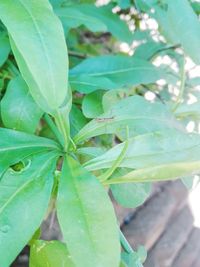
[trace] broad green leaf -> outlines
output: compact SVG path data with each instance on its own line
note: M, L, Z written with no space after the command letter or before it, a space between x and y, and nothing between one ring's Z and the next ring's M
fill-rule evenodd
M155 82L160 79L163 79L165 74L162 70L154 66L149 62L138 58L126 56L118 55L107 55L97 57L89 58L83 61L72 69L70 71L70 83L72 87L78 91L82 92L87 93L94 91L98 89L118 89L124 86L135 86L141 84L146 84Z
M131 43L133 39L133 35L129 29L126 23L120 19L118 15L112 13L112 7L109 5L97 8L94 4L80 4L78 5L73 5L64 7L59 9L55 9L56 14L60 17L64 25L64 27L71 28L77 27L81 25L85 25L87 27L92 31L104 31L102 32L108 31L112 33L112 35L118 39L128 43Z
M103 92L101 91L96 91L94 92L89 94L84 97L82 105L83 114L88 118L93 118L97 117L103 113L103 109L102 102Z
M24 133L13 130L2 128L0 128L0 178L5 170L10 166L17 163L22 160L26 157L35 153L52 151L53 150L58 151L60 150L60 146L55 142L49 139L44 138Z
M64 162L58 193L57 208L59 221L64 238L73 261L77 267L87 266L88 267L115 267L119 265L120 256L120 252L118 228L114 213L113 208L106 192L102 186L95 177L79 165L74 159L67 157Z
M82 142L87 139L96 136L103 134L119 134L121 139L126 139L126 127L129 126L129 132L130 136L141 134L149 132L171 128L180 128L179 124L178 124L171 113L166 106L160 103L152 103L139 96L133 96L124 99L120 101L115 105L108 111L97 118L92 120L76 135L74 139L76 143Z
M200 64L200 50L199 46L200 40L200 24L199 20L197 16L194 12L188 0L175 0L177 1L169 0L164 0L162 6L155 9L155 18L157 19L163 30L164 35L170 42L174 43L181 44L187 55L189 55L196 64ZM184 26L187 19L187 27Z
M31 247L30 258L30 267L74 267L74 264L72 263L70 255L68 253L66 245L58 241L50 241L36 240Z
M135 183L129 184L123 183L125 184L120 184L112 185L111 188L112 193L115 199L118 203L124 207L130 208L134 208L138 206L142 205L149 195L151 191L151 185L148 183Z
M56 109L63 104L64 101L67 94L67 75L68 65L67 51L62 26L60 22L53 12L52 8L47 0L36 1L32 0L8 0L8 1L0 3L0 19L6 27L9 33L11 40L11 44L18 64L23 77L28 85L31 93L36 102L40 105L42 109L48 112L52 109Z
M57 154L54 151L49 153L44 153L36 155L27 159L27 166L19 172L14 171L11 168L6 171L0 182L0 251L1 267L8 267L31 238L34 233L41 223L47 209L53 185L53 172L54 172Z
M172 130L168 130L160 132L156 132L137 136L129 139L128 142L128 148L125 157L119 165L119 167L124 167L128 168L137 169L151 167L166 164L181 163L185 162L185 167L190 162L195 162L200 160L200 138L199 134L191 134L171 129ZM120 154L124 147L124 142L114 147L108 151L104 154L85 163L85 167L89 170L96 170L104 168L110 168L114 163Z
M7 59L10 52L10 48L9 39L6 33L4 32L0 32L0 66L2 66L5 62Z
M21 77L17 77L10 82L7 89L5 94L1 102L1 114L3 123L6 127L30 133L34 133L37 127L43 112L41 110L34 101L31 95L25 82Z

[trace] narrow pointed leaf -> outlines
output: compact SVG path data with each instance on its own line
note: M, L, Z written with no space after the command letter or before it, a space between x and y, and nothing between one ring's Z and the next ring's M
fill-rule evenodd
M164 164L170 164L182 162L185 162L185 165L190 162L194 162L200 160L200 138L199 134L188 134L188 133L175 130L171 130L167 129L169 130L165 132L157 132L138 136L134 138L130 138L128 142L128 148L125 157L119 165L119 167L124 167L128 168L137 169L161 165ZM122 143L114 147L102 155L85 163L85 167L89 170L96 170L104 168L109 168L112 166L123 149L125 143Z
M112 205L104 189L94 176L81 167L74 159L68 157L65 160L59 187L57 207L58 211L58 217L62 232L70 254L71 255L76 267L80 267L84 266L91 267L115 267L119 265L120 257L120 252L118 228Z
M56 109L63 103L67 94L67 74L68 66L67 51L62 26L60 22L53 12L52 8L47 0L36 1L32 0L9 0L0 3L0 19L6 27L8 31L15 49L13 51L22 74L29 87L31 94L43 110Z
M50 153L41 154L27 159L27 166L19 172L15 172L14 170L10 169L7 170L0 182L0 252L1 266L8 267L31 238L34 233L41 223L47 209L53 185L53 175L57 154L53 152Z

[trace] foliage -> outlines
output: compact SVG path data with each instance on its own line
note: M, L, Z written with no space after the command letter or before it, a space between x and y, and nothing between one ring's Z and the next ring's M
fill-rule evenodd
M192 75L186 63L190 62L194 69L200 62L200 25L199 21L200 5L197 1L181 0L113 0L103 6L99 6L92 0L71 1L61 0L7 0L0 2L0 139L0 255L1 267L9 267L26 244L31 247L30 266L102 267L141 267L147 255L142 247L134 252L120 231L109 195L109 190L117 202L126 207L136 207L142 204L151 192L151 182L183 178L183 182L191 187L194 176L200 173L200 145L198 127L200 114L199 93L199 85L200 77ZM38 234L43 220L56 211L64 241L44 241ZM194 124L194 129L189 134L186 127L191 120ZM152 29L147 22L146 18L158 27ZM166 57L170 64L161 64Z

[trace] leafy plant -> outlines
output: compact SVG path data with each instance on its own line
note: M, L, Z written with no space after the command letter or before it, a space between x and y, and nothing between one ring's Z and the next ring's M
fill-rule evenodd
M199 122L199 78L191 78L185 67L185 62L190 58L198 65L200 60L199 36L200 26L198 17L200 4L183 0L161 0L111 1L107 5L99 7L92 1L39 0L0 0L0 91L1 95L0 148L0 267L9 267L25 245L30 245L30 267L60 266L73 267L130 267L141 266L146 256L144 249L139 248L137 252L132 249L120 231L109 195L109 188L117 202L126 207L136 207L142 204L151 192L151 182L183 178L185 183L190 184L194 176L200 173L200 140L196 128L190 135L186 129L187 123L192 119L195 125ZM54 240L46 241L41 239L40 229L42 221L56 211L63 238L62 242ZM145 30L141 27L145 12L158 23L157 37L149 28ZM175 70L172 65L155 64L156 60L166 55L172 63L177 65ZM191 95L196 98L196 102L188 106L188 100ZM128 51L121 51L125 41ZM146 98L148 93L154 96L151 101ZM184 22L187 17L188 26L185 31ZM134 21L134 32L130 29ZM164 83L158 83L162 79Z

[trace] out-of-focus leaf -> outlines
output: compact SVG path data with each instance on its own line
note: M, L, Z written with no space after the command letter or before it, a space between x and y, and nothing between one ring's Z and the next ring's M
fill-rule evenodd
M197 16L194 12L188 0L175 0L177 1L169 0L164 0L160 5L156 4L154 7L155 11L152 15L157 19L160 27L163 34L169 42L177 44L181 44L187 55L189 55L196 64L200 64L200 50L199 46L200 40L200 24L199 20ZM185 27L185 20L187 17L187 27Z
M76 135L74 139L76 143L83 142L83 141L92 137L104 134L110 134L114 133L119 135L121 139L125 139L127 126L129 127L129 135L131 136L159 130L164 129L166 130L170 128L180 128L180 126L174 118L170 111L163 104L159 103L152 103L146 100L142 97L137 96L133 96L124 99L120 101L115 105L108 111L97 118L91 121Z
M65 27L70 28L77 27L81 25L84 25L93 31L107 31L111 32L113 36L120 40L130 43L133 39L133 35L128 28L127 24L123 21L117 15L112 13L112 7L108 5L101 7L97 7L93 4L81 4L77 5L72 5L57 9L55 11L62 21Z
M147 61L137 58L125 56L117 55L119 56L108 55L110 56L101 56L97 57L89 58L83 61L72 69L70 71L70 82L72 87L78 91L82 92L87 93L94 91L98 89L117 89L124 86L135 86L139 84L146 84L155 82L160 79L165 77L165 72L164 72Z
M6 33L4 32L0 32L0 66L2 66L5 62L7 59L10 52L10 48L9 39Z
M58 108L64 101L67 94L67 83L68 65L67 50L61 23L54 13L51 6L47 0L36 1L32 0L8 0L5 2L0 3L0 19L6 27L9 33L11 40L11 45L19 67L23 77L28 85L31 93L36 102L40 105L43 110L47 112Z
M96 91L94 92L89 94L84 97L82 105L83 114L88 118L95 118L102 114L103 112L102 102L103 92L101 91Z
M134 56L145 60L148 60L154 55L163 49L163 48L167 46L163 43L160 43L152 41L149 41L137 47L134 53Z
M0 182L0 257L2 266L9 266L15 258L27 243L41 223L47 209L53 185L53 172L54 172L57 154L54 152L36 155L27 159L27 166L20 171L15 171L11 169L8 169L3 176Z
M69 117L70 121L71 133L72 136L76 135L87 123L87 119L83 116L82 112L74 105L72 105L72 109L71 109Z
M195 102L197 103L189 104L184 103L180 105L179 105L177 109L176 110L175 114L178 118L182 119L187 118L199 119L200 117L200 102Z
M71 260L71 258L68 252L66 245L58 241L50 241L36 240L31 247L30 258L30 267L74 267L74 265Z
M112 193L115 199L118 203L124 207L130 208L134 208L138 206L143 204L146 199L149 195L151 191L151 185L148 183L135 183L129 184L123 183L125 184L120 184L112 185L111 188Z
M113 208L105 190L95 177L84 169L74 159L67 157L64 162L58 193L58 199L57 203L58 217L62 232L68 249L73 261L77 267L87 266L88 267L100 266L109 267L115 267L119 265L120 256L120 252L118 228L114 213Z
M1 102L1 114L3 123L6 127L30 133L34 133L37 127L43 112L41 110L34 101L31 95L25 82L21 77L17 77L10 82L7 89L5 94Z

